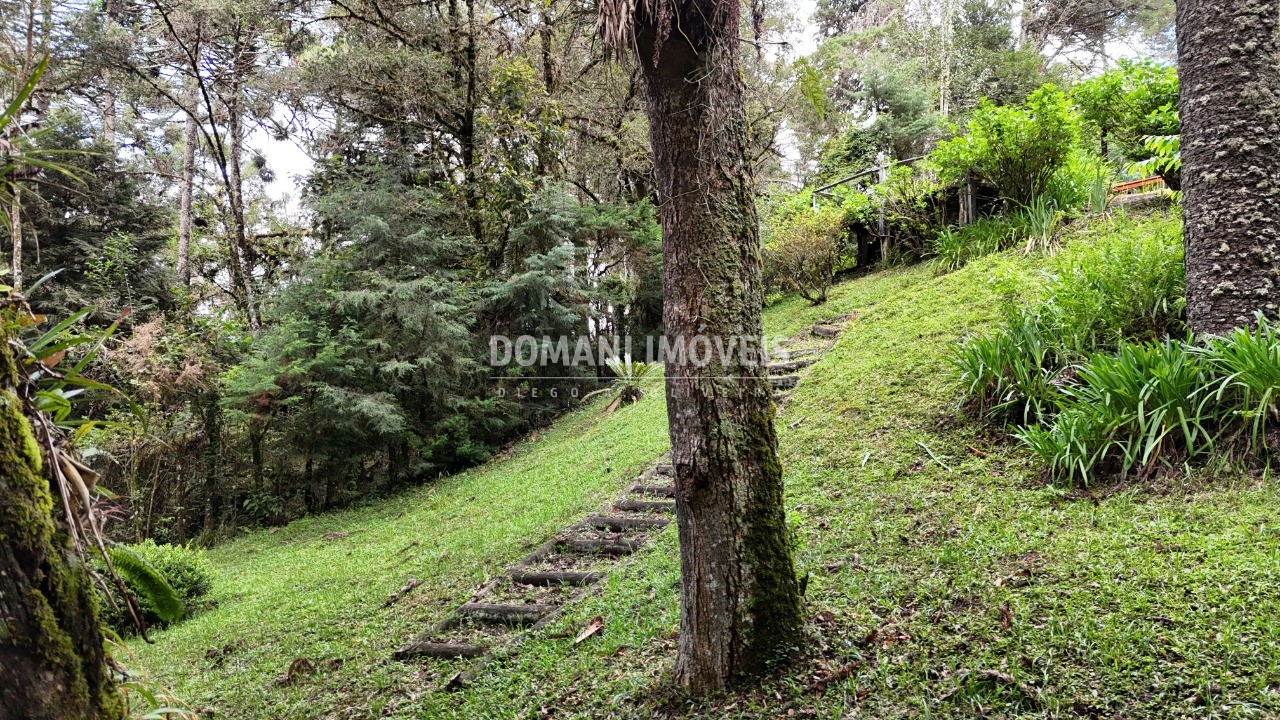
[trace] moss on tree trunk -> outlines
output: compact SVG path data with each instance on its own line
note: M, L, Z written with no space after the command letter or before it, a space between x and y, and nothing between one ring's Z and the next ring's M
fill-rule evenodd
M689 357L668 361L666 386L681 550L682 610L675 679L695 691L715 691L797 648L802 640L801 604L784 513L782 475L778 459L771 388L762 364L737 352L725 355L713 350L709 364L698 365ZM747 155L742 79L738 61L739 5L735 0L663 0L634 5L636 51L644 80L663 231L665 335L678 346L693 347L695 337L736 347L744 338L760 345L763 301L758 229L751 169Z
M0 720L54 720L123 718L123 703L106 663L94 592L86 570L73 553L70 538L61 522L61 507L43 472L41 453L14 390L17 374L5 331L0 330ZM0 327L10 319L0 308Z

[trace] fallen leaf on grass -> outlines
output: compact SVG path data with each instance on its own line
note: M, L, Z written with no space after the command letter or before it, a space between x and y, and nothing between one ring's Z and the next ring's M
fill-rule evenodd
M824 667L814 674L812 680L807 687L808 691L820 694L825 692L830 684L846 679L852 675L857 666L857 663L848 663L835 668Z
M579 644L592 636L602 632L604 628L604 621L601 615L591 619L585 628L577 635L572 644L575 645Z
M985 669L974 670L964 669L955 675L957 686L939 697L939 701L945 701L959 693L970 680L1004 686L1016 691L1032 701L1038 701L1039 693L1033 688L1019 682L1009 674L993 670Z
M313 675L316 671L315 665L308 659L304 657L300 657L294 659L290 664L286 673L280 676L275 679L275 684L282 686L288 686L294 684L300 677Z

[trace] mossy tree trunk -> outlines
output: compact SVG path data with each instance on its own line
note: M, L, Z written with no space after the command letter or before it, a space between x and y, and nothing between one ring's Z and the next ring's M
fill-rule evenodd
M676 489L676 508L681 547L682 613L675 674L677 682L698 692L717 690L796 648L802 641L801 603L785 519L771 389L762 363L740 352L724 356L713 351L710 364L698 367L691 357L668 359L666 389ZM677 345L693 346L694 337L734 346L742 338L760 343L763 298L758 230L750 165L747 158L742 79L738 61L739 7L737 0L661 0L636 4L634 32L638 62L644 79L663 230L665 335Z
M16 377L14 361L7 339L0 329L0 720L86 720L123 718L124 712L121 698L106 663L93 588L86 571L73 552L68 534L61 521L61 504L43 473L40 451L14 390Z
M1266 0L1178 0L1177 29L1181 91L1182 152L1188 311L1191 326L1197 333L1220 334L1251 323L1258 310L1275 318L1280 300L1280 110L1280 1Z

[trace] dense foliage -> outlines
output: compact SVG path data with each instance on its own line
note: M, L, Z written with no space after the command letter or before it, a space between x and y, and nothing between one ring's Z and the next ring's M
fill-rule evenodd
M1122 161L1137 161L1146 158L1145 138L1149 136L1177 134L1179 129L1176 115L1170 112L1178 107L1179 85L1176 69L1150 60L1121 60L1115 68L1097 76L1083 80L1072 87L1070 96L1082 115L1088 140L1103 156Z
M136 597L147 627L161 626L187 618L210 605L208 597L213 590L211 572L203 551L183 546L159 545L149 539L137 544L120 547L121 554L113 554L115 564L125 581L126 589ZM136 630L133 620L126 611L124 602L114 586L108 585L109 595L101 605L102 618L113 630L122 635L131 634ZM147 577L152 573L129 570L130 564L119 560L123 557L130 557L160 578L167 588L159 591L148 584ZM166 612L161 608L170 596L179 602L174 613Z
M1047 192L1054 177L1071 157L1079 142L1079 120L1064 94L1054 85L1045 85L1031 94L1022 106L997 106L988 101L982 102L969 119L966 133L960 137L940 143L930 158L944 178L953 178L972 173L996 188L1003 197L1020 206L1026 207Z
M43 20L6 28L5 65L21 73L49 55L49 74L32 98L24 127L34 149L55 154L67 173L31 167L9 205L24 283L60 269L31 299L50 318L76 318L65 332L91 340L119 321L91 371L137 404L98 392L80 398L92 420L75 440L112 490L119 539L214 540L239 524L276 523L473 466L610 383L618 371L605 366L490 366L491 337L533 336L539 345L626 336L640 346L662 328L661 243L637 69L609 64L572 5L433 2L361 12L342 6L271 6L236 0L204 5L56 5ZM759 183L766 281L774 300L793 292L821 304L839 272L934 255L945 268L1021 243L1051 244L1062 221L1099 209L1098 192L1114 171L1075 143L1075 116L1050 82L1071 85L1074 71L1045 50L1049 42L1075 43L1072 24L1014 31L1016 10L998 0L957 0L925 14L903 0L871 0L820 7L821 44L804 58L773 42L791 31L784 7L766 6L748 29L763 51L745 54L749 153ZM1153 64L1127 64L1072 93L1091 141L1098 107L1142 99L1109 134L1114 146L1172 130L1143 114L1177 90L1172 72ZM977 225L957 226L959 178L978 178L979 218ZM1139 19L1129 8L1107 22L1104 35L1158 27L1160 13ZM861 175L815 196L808 190L779 192L780 183L817 185Z
M1182 471L1190 463L1262 463L1280 448L1280 331L1259 315L1257 329L1242 329L1224 338L1189 338L1184 324L1184 263L1180 225L1174 218L1136 221L1121 216L1102 235L1078 237L1049 262L1043 290L1009 288L1005 323L996 333L971 339L958 346L954 359L968 405L984 417L1017 425L1014 435L1039 457L1053 481L1083 485L1118 477Z

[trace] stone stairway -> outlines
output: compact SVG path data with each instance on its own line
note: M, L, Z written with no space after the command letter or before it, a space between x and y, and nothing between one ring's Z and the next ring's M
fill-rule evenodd
M452 675L445 687L455 688L475 677L491 654L514 647L525 634L540 629L559 616L568 605L594 591L600 582L634 553L645 546L674 519L675 503L674 471L667 455L633 481L611 504L552 537L475 593L444 619L398 649L393 656L400 660L424 658L471 660L475 662ZM817 361L833 346L840 330L851 316L843 316L807 329L784 343L785 359L769 366L770 379L780 406Z

